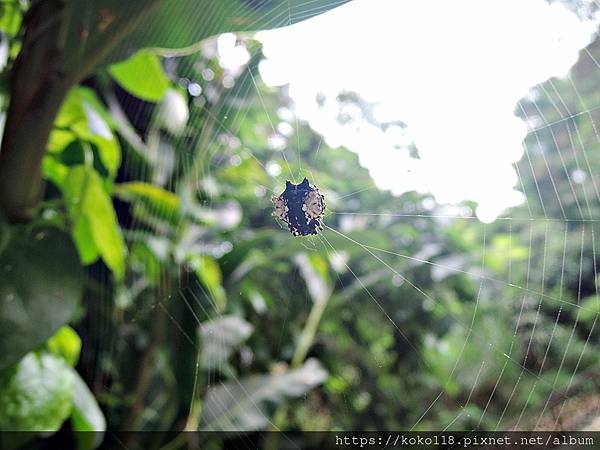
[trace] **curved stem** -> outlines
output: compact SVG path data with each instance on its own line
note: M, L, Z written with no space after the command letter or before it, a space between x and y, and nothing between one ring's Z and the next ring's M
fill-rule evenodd
M312 307L296 348L290 364L291 369L297 368L303 363L314 340L318 327L328 303L329 296L321 301L314 303ZM272 431L280 429L287 412L287 405L281 405L275 411L272 422L273 424ZM265 449L270 450L276 450L279 437L277 433L270 433L265 443Z

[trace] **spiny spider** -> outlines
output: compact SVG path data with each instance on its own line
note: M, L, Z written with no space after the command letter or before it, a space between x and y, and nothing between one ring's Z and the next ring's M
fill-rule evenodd
M287 224L292 235L297 236L316 235L318 232L323 230L323 220L325 208L325 201L324 197L316 187L310 185L307 179L305 178L298 186L286 180L286 188L282 194L271 199L274 204L274 210L273 215Z

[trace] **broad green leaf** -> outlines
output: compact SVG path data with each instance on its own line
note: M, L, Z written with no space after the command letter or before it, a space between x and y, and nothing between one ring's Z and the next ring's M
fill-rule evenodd
M102 180L94 169L84 166L77 166L70 169L69 173L65 180L63 188L63 194L67 203L70 215L74 223L74 233L82 261L87 260L92 253L90 249L86 248L82 239L86 236L90 237L103 260L118 280L124 276L126 251L125 243L121 233L111 199L104 187ZM77 224L82 220L87 221L89 224L81 225Z
M94 263L100 256L100 252L95 242L90 222L87 216L83 214L79 214L73 226L72 235L79 253L82 264L87 265Z
M202 368L210 370L220 367L226 362L234 350L241 344L248 339L253 330L253 326L239 316L231 315L225 315L201 324L199 330L201 342L201 356L200 363Z
M58 161L52 154L46 154L43 160L42 169L45 178L53 183L58 187L62 186L67 175L69 170L67 166Z
M316 359L309 359L300 367L283 374L265 375L255 375L238 381L225 383L208 391L202 406L202 413L200 427L200 431L253 431L267 428L271 424L270 418L274 408L289 399L301 396L326 380L328 373Z
M74 329L67 325L65 325L58 330L46 343L46 348L52 353L63 358L70 366L74 367L78 361L81 348L81 339Z
M142 0L127 2L120 0L78 0L69 4L67 11L69 16L65 37L66 42L64 67L69 71L75 72L79 78L87 76L100 64L110 64L128 57L137 50L149 47L180 49L197 43L204 39L224 32L243 31L253 31L286 26L318 15L343 4L350 0L280 0L260 1L238 0L172 0L168 1ZM106 46L111 52L107 55Z
M105 108L92 90L84 87L76 87L70 91L63 103L55 122L55 126L49 138L48 148L51 153L60 153L71 143L78 139L94 146L97 150L101 164L111 176L115 175L121 163L121 152L119 143L113 131L114 124Z
M316 0L309 2L302 0L273 0L269 1L223 0L216 4L208 0L177 0L169 2L163 2L142 26L138 27L130 37L132 41L142 47L182 48L191 45L211 36L226 32L259 30L286 26L313 17L342 4L348 0Z
M14 366L0 372L0 431L57 431L71 412L73 396L73 376L71 368L60 358L45 352L40 353L29 353Z
M17 35L21 26L22 18L22 14L18 3L16 2L4 1L0 6L0 30L8 35L8 36L13 37Z
M140 224L145 224L155 230L160 234L166 233L169 230L173 229L173 225L178 226L178 221L172 217L164 218L159 216L154 209L146 205L146 202L137 202L132 204L133 207L131 212L136 221Z
M133 203L140 201L144 202L157 216L172 219L179 216L180 210L180 200L177 195L161 188L148 183L140 182L129 182L115 185L113 189L115 195L124 200Z
M171 84L164 72L158 55L143 51L139 51L128 59L110 66L109 71L115 81L124 89L133 95L143 100L154 102L162 100Z
M73 243L68 235L56 229L46 228L37 230L32 234L21 233L16 230L14 235L0 256L0 269L2 273L0 287L0 363L0 370L16 362L28 352L40 346L70 319L81 297L83 274Z
M206 255L197 255L189 257L189 262L196 275L208 290L219 311L224 311L227 301L226 294L222 284L222 274L218 263L212 258Z
M83 200L82 208L90 224L91 233L95 244L102 258L114 274L117 279L122 279L125 271L125 259L126 251L124 239L123 239L111 199L104 189L102 181L95 171L88 170L88 177L89 181L87 185L86 195Z
M73 370L73 411L71 417L73 428L76 432L76 436L78 443L78 450L90 450L97 447L101 444L106 426L106 420L93 394L78 373Z
M49 152L54 153L59 153L64 149L71 143L77 139L77 135L73 131L66 129L54 128L50 134L47 146Z

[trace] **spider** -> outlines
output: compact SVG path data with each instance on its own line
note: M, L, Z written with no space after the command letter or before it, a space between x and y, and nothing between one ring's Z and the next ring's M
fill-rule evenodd
M297 236L316 235L318 232L323 230L323 221L325 206L324 196L319 191L316 187L310 185L307 179L305 178L298 186L286 180L286 188L282 194L271 199L274 204L274 210L273 215L287 224L292 235Z

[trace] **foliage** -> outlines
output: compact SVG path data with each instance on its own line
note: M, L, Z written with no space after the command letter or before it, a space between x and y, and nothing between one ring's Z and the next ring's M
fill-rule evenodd
M87 431L94 430L102 433L106 428L105 419L93 395L78 373L73 369L79 357L81 342L75 331L67 326L63 326L46 343L45 347L27 354L15 364L0 372L0 397L4 403L0 417L0 431L41 431L52 432L60 429L66 419L71 417L73 429L79 431ZM79 448L86 449L93 448L101 442L96 439L102 434L82 434Z
M47 353L36 354L30 353L14 366L2 372L2 378L0 382L0 389L3 401L3 410L0 419L0 428L4 431L12 430L37 431L54 431L60 428L63 422L69 415L71 408L73 394L72 390L73 382L73 376L66 363L57 357Z
M118 63L111 66L109 70L112 77L121 87L142 100L153 102L158 102L163 98L170 86L170 81L164 73L158 55L145 51L140 51L127 60ZM139 74L145 74L144 78L140 78Z
M44 228L28 233L16 229L11 231L19 233L8 237L8 242L0 255L0 266L3 272L3 282L0 286L0 303L2 307L2 314L0 318L1 333L0 354L0 370L15 363L28 352L40 346L62 325L71 319L82 292L83 276L76 253L71 242L65 234L52 228Z
M0 271L4 271L0 294L0 400L9 407L0 414L0 428L41 430L170 429L180 430L337 429L385 429L494 428L514 426L524 409L541 411L552 393L585 383L585 373L595 371L597 301L595 240L590 220L598 216L594 160L586 158L586 149L597 149L594 76L583 57L573 71L581 96L564 80L551 80L539 87L535 102L521 101L519 111L525 120L548 124L530 133L525 142L529 153L517 166L527 204L510 212L512 220L483 225L469 217L443 220L445 210L427 195L410 192L398 198L377 189L356 155L343 148L331 148L308 125L295 119L285 89L268 89L256 80L261 46L246 34L236 35L236 45L248 51L249 62L233 69L221 66L215 39L199 40L218 32L272 26L287 2L226 1L213 20L207 20L205 2L118 2L109 0L69 3L68 17L91 17L83 41L76 21L67 28L66 67L81 73L55 109L40 169L46 186L41 202L26 224L0 223ZM271 219L270 195L282 192L286 180L307 177L326 195L328 210L324 235L295 240ZM22 15L28 5L23 2L5 2L0 28L15 51L7 65L10 70L23 40ZM123 45L101 46L115 26L129 34ZM296 13L293 20L342 2L318 2ZM80 435L79 447L85 449L100 445L101 435ZM40 378L48 379L49 389L39 396ZM165 444L148 440L136 443L145 448ZM575 187L576 170L589 175ZM362 102L348 93L340 101ZM599 52L596 42L589 47L591 55Z
M230 431L245 430L250 431L264 429L270 425L268 406L281 403L287 398L299 397L320 384L326 379L327 373L314 359L308 359L301 368L290 370L283 374L263 375L256 375L248 378L239 383L229 382L209 391L203 405L203 412L200 431Z
M201 206L197 201L181 206L186 198L151 180L130 178L122 169L123 151L150 150L142 157L172 181L184 174L171 172L161 161L151 160L160 148L152 145L182 132L188 119L186 99L176 88L162 66L163 62L155 50L143 50L120 62L134 50L147 46L184 47L226 29L271 27L283 8L291 8L290 2L251 3L235 0L222 3L217 16L203 14L210 4L182 1L171 2L149 1L125 4L102 0L91 2L3 2L0 30L9 50L5 68L13 86L3 102L4 131L0 169L2 173L2 209L9 221L29 221L27 228L3 222L0 258L5 281L0 289L2 336L2 403L11 406L3 411L2 429L56 431L70 415L74 431L103 430L107 423L90 390L71 367L78 363L82 338L65 323L71 321L77 326L90 303L78 304L83 293L86 301L103 300L103 282L113 287L115 309L123 314L154 286L165 296L169 289L163 277L172 278L181 271L190 270L209 293L220 312L227 309L227 298L221 270L212 253L187 246L202 238L209 226L228 231L239 223L228 202L222 209ZM160 103L148 137L131 125L114 93L141 101ZM117 407L131 410L125 426L143 412L148 366L141 365L139 405L127 400ZM112 196L130 205L127 215L151 227L150 233L137 233L114 206ZM307 7L300 3L288 24L336 6L325 2ZM92 448L101 442L81 435L80 448ZM150 363L160 356L157 347L150 347L145 357ZM173 33L172 29L194 23L186 33ZM215 355L226 363L229 354L214 348ZM94 82L85 86L77 84L95 72ZM205 359L210 353L209 337L204 336ZM49 187L42 193L39 170ZM208 322L198 328L198 337L210 326ZM40 124L32 128L25 125L35 118ZM314 364L304 370L308 374L318 370ZM119 40L127 35L128 46L121 46ZM233 347L249 336L245 331ZM36 94L42 99L38 104L31 101ZM151 36L145 32L148 26L155 31ZM106 281L97 281L99 270ZM85 354L80 368L85 371Z

